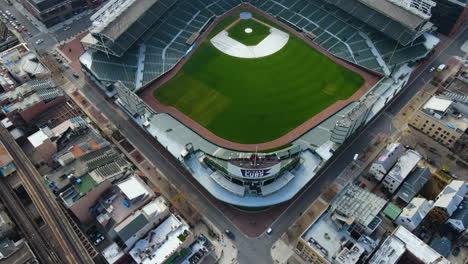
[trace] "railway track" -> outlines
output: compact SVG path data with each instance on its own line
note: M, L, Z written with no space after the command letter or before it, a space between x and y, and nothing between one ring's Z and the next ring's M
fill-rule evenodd
M49 243L49 241L43 236L33 218L23 205L12 188L6 180L0 178L0 197L9 213L15 221L15 223L19 228L26 239L30 244L36 256L41 263L63 263L60 259Z
M86 237L79 237L62 209L44 183L42 177L33 165L27 156L4 127L0 125L0 139L10 153L14 160L18 173L27 192L36 206L45 222L47 223L64 252L66 258L60 263L70 263L83 264L94 263L93 258L99 255L94 247L84 246L82 240L87 241Z

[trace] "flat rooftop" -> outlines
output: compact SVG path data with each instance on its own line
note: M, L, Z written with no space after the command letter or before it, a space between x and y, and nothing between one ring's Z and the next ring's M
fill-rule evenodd
M368 253L372 251L373 247L370 243L364 242L359 242L349 235L349 233L345 230L340 230L331 218L333 213L329 209L303 234L302 239L308 242L310 246L314 248L327 260L331 261L340 254L345 247L343 246L345 241L349 241L350 244L357 245L365 249Z
M388 237L377 251L369 262L369 264L391 264L398 263L401 258L404 258L405 253L411 253L413 260L416 258L425 264L437 263L438 264L449 264L450 262L413 234L402 226L398 226L394 233Z
M178 250L184 243L179 237L185 233L183 232L189 232L189 226L180 220L175 215L170 215L165 221L155 228L149 231L147 236L143 239L138 241L129 253L134 260L138 263L145 264L162 264Z

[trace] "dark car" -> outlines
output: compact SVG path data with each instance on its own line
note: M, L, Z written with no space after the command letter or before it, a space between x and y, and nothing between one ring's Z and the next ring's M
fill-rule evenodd
M225 233L229 239L230 238L231 240L235 240L235 236L231 231L226 229L225 232Z

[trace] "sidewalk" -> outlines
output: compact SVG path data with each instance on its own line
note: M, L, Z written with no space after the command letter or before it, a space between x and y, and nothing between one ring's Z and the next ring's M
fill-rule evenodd
M16 1L12 1L14 0L11 1L16 10L19 12L24 16L30 21L31 21L36 28L43 33L47 33L50 31L44 26L45 25L36 18L27 10L20 4Z
M236 263L237 253L237 248L233 245L232 241L225 237L223 232L216 228L216 226L212 224L207 219L203 219L203 222L195 226L194 229L195 234L203 233L213 244L215 248L215 253L218 264L231 264ZM209 232L209 228L215 232L219 236L219 240L210 236L208 236Z

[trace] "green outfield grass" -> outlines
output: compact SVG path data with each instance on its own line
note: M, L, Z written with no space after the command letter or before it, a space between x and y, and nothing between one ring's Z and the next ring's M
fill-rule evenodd
M247 46L256 45L262 41L266 37L270 34L270 29L266 26L253 20L250 19L246 20L241 20L228 30L228 35L232 38L237 40ZM246 33L245 30L246 28L250 28L254 31L251 33Z
M249 144L268 142L285 134L337 101L348 98L365 83L361 76L337 64L292 34L286 46L278 52L270 56L258 59L242 59L229 56L217 50L209 40L238 17L237 13L221 22L177 74L164 85L156 90L154 95L161 103L175 107L220 137L235 142ZM277 28L285 30L262 17L254 15L258 18Z

